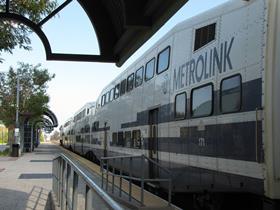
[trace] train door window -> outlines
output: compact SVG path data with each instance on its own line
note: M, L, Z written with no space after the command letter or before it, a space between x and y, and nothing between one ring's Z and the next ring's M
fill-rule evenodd
M105 95L103 95L101 99L101 106L104 106L105 104Z
M125 79L121 82L120 91L120 95L124 95L126 90L126 79Z
M213 86L212 84L208 84L194 89L192 90L191 99L191 103L192 117L197 117L208 116L212 114L213 108Z
M124 141L124 139L123 132L118 132L118 136L117 145L120 146L124 147L125 146Z
M175 119L185 119L186 115L186 105L187 97L185 92L184 92L182 93L181 93L177 95L176 94L175 101Z
M159 74L163 72L169 68L170 56L170 46L169 46L166 48L158 54L157 65L157 74Z
M130 147L132 147L131 140L131 132L130 131L126 131L125 134L125 146L129 148Z
M109 100L110 102L113 101L114 97L114 89L113 87L110 91L110 99Z
M137 70L135 74L135 87L136 87L140 86L143 82L143 73L144 67L143 66Z
M120 89L120 84L118 84L115 86L114 93L114 99L117 99L119 97L120 91L119 93Z
M199 49L207 44L212 41L215 40L216 28L216 23L215 23L208 25L198 29L196 29L195 34L195 42L194 51L198 50Z
M115 131L112 135L112 145L116 145L115 146L117 145L118 135Z
M139 130L133 130L132 133L132 137L133 147L136 148L141 149L141 131Z
M220 92L220 104L221 112L223 113L227 113L236 112L240 111L241 107L241 91L242 87L241 86L242 82L241 79L241 75L236 75L228 78L223 79L221 83Z
M131 91L133 89L134 81L134 73L132 73L132 74L128 76L127 81L127 92Z
M153 78L154 74L155 62L155 58L153 58L146 64L145 73L145 81L147 81Z

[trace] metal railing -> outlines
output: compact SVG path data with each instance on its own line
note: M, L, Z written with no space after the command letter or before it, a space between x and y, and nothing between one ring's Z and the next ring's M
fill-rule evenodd
M62 210L67 209L67 210L86 209L114 209L119 210L123 209L120 205L115 202L110 196L93 181L83 170L64 154L60 154L58 157L53 160L53 185L52 187L58 204Z
M105 179L106 183L105 189L108 191L108 183L112 184L111 185L111 190L114 195L115 187L119 189L119 197L122 197L122 193L125 192L122 188L123 184L123 179L128 180L129 184L128 194L129 202L131 202L132 198L142 205L144 207L144 187L146 182L152 183L153 182L168 182L168 206L172 205L171 204L172 186L172 180L170 171L162 166L160 164L144 155L136 156L126 156L104 157L101 158L100 167L102 175L102 183L101 187L104 188L104 175L106 175ZM162 170L167 174L169 178L145 178L145 171L144 169L145 165L152 164L159 170ZM137 181L141 183L140 188L141 192L140 199L132 196L132 181ZM132 175L133 163L136 159L140 159L140 165L137 166L142 169L141 172L140 177L135 177ZM125 163L129 166L124 173L124 163L127 159L129 161ZM119 182L118 186L115 186L115 177L119 177ZM115 164L119 159L119 167L116 167ZM109 180L109 174L111 177L111 183ZM129 174L128 176L124 174L125 172ZM118 170L118 173L115 172Z

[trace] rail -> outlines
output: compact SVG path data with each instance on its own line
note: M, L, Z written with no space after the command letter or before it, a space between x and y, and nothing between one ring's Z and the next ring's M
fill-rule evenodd
M129 181L129 191L128 189L129 202L131 202L132 198L141 204L141 206L144 206L144 186L146 182L168 182L168 206L171 206L172 184L172 180L170 171L162 166L160 164L144 155L139 156L126 156L104 157L101 158L100 167L102 175L102 183L101 187L104 188L104 176L106 173L106 186L105 188L108 192L109 175L112 177L111 182L111 188L113 195L115 188L115 177L119 177L119 197L121 197L124 191L122 188L122 180L125 179ZM169 178L145 178L144 164L149 165L147 164L152 164L158 168L158 169L163 171L167 174ZM141 183L140 188L141 192L140 199L136 197L132 197L132 181L138 181ZM132 174L133 163L135 159L140 159L141 177L134 177ZM128 170L129 176L125 175L123 169L124 163L128 158ZM118 159L120 162L120 168L114 166ZM119 170L119 174L115 172L117 169ZM110 162L114 162L112 163L110 167Z
M53 184L52 188L57 200L59 206L63 209L71 210L82 209L113 209L119 210L124 209L118 204L102 189L70 159L64 154L60 154L58 157L53 160L53 166L52 170L53 176ZM82 194L82 196L79 195Z

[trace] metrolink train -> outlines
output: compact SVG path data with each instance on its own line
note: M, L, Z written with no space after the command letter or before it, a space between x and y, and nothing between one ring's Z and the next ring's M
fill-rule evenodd
M64 145L94 161L98 162L102 156L139 155L143 154L154 160L171 171L173 182L173 192L185 192L196 193L205 191L212 192L249 193L259 197L263 202L263 209L279 209L280 189L280 26L280 4L278 0L231 0L219 6L178 24L164 36L135 62L104 88L94 104L88 104L64 125L62 129ZM146 175L152 177L164 177L167 176L152 167L145 166ZM135 163L132 174L136 176L144 169Z

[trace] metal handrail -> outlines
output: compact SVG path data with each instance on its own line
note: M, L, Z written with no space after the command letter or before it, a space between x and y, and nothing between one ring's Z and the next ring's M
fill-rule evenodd
M86 174L84 173L82 169L81 169L69 158L64 154L61 153L60 155L53 160L54 161L60 158L64 159L67 163L67 164L71 164L70 165L77 174L83 178L85 182L89 185L90 188L94 190L97 194L104 202L110 209L122 210L123 208L118 204L102 189ZM54 178L58 181L59 185L63 187L62 184L62 183L59 179L56 174L53 174Z
M172 184L171 172L167 169L165 168L155 161L149 158L144 155L130 155L126 156L122 156L106 157L101 157L100 168L100 169L102 173L102 187L101 185L102 189L104 185L104 167L106 171L106 192L108 189L108 182L109 182L108 178L110 174L112 177L112 193L114 193L114 180L115 176L120 178L119 189L119 195L121 198L122 192L122 179L128 179L129 181L129 200L130 202L132 197L131 192L132 185L131 180L137 181L141 181L141 196L140 201L135 198L134 199L139 202L143 207L144 205L144 183L147 182L167 182L169 183L168 190L168 206L172 205L171 204ZM170 178L166 179L161 179L153 178L155 179L148 178L144 178L144 174L142 171L141 177L136 177L132 176L132 159L136 159L137 158L141 158L141 166L143 169L144 163L143 163L145 159L147 160L168 174ZM114 166L112 172L109 171L109 161L113 160L114 162L116 159L120 159L121 163L120 174L116 174L115 172L115 168ZM124 175L122 174L123 170L122 168L124 159L129 159L129 176ZM105 164L106 161L106 166Z

